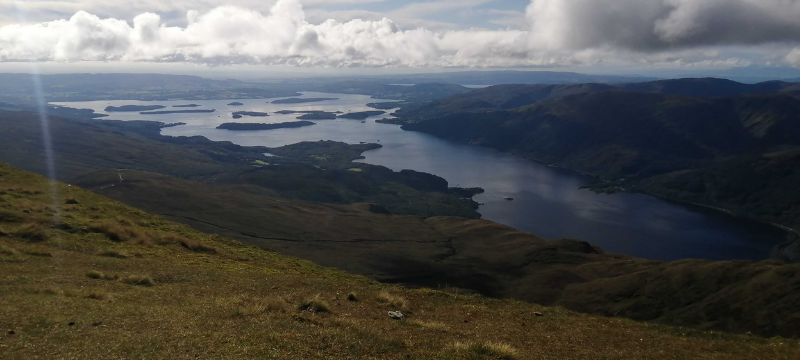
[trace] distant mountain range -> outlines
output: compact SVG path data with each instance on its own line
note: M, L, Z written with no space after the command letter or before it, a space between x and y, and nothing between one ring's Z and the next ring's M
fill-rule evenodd
M563 84L586 83L623 83L649 81L657 80L659 78L640 76L598 75L583 74L571 72L537 71L468 71L402 75L380 76L371 77L372 79L401 84L414 84L438 82L465 85L488 85L511 84Z

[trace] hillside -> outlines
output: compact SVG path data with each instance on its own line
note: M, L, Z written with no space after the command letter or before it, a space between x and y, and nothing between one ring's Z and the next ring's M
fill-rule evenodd
M0 164L0 227L0 295L5 306L0 307L0 355L5 359L55 358L263 358L286 359L333 358L539 359L554 358L592 359L667 358L719 359L791 359L800 352L800 344L795 340L762 338L706 332L641 323L623 319L585 316L564 309L432 290L410 290L385 285L215 236L203 234L81 189L60 184L51 185L43 178ZM394 310L402 311L406 318L397 322L386 314Z
M506 111L485 113L453 114L430 120L406 124L404 129L430 133L445 138L482 145L607 177L643 177L686 168L703 166L718 158L756 153L800 145L800 125L793 117L800 109L800 98L786 95L746 96L708 99L619 91L604 91L564 97Z
M506 110L534 104L538 102L572 95L611 90L621 90L634 92L692 97L718 97L740 95L757 95L780 94L800 95L800 84L777 81L773 81L754 84L745 84L723 79L709 78L687 78L633 83L609 84L586 83L550 85L546 84L534 85L527 85L512 81L507 84L488 87L418 105L404 107L398 114L408 121L419 121L459 113L470 113Z
M52 119L56 168L77 172L70 183L202 231L219 235L391 283L438 288L444 286L466 292L566 307L595 314L623 316L641 320L755 334L796 336L800 299L796 291L798 266L772 262L717 262L661 263L608 253L581 240L543 238L488 221L437 216L472 203L460 198L473 189L447 189L446 181L428 174L393 171L350 161L376 144L349 145L333 142L307 142L274 149L241 147L200 138L162 138L157 135L158 124L143 122L104 124ZM40 165L45 160L43 148L36 145L41 136L29 114L13 114L21 117L0 118L4 142L13 146L0 148L0 158L46 173ZM332 204L297 200L300 195L357 194L361 190L370 203ZM772 292L750 290L767 283ZM393 210L398 208L409 210L407 216ZM261 156L265 150L280 156ZM26 216L14 212L9 219Z
M455 84L472 85L524 84L562 84L585 83L626 83L655 80L657 78L636 76L602 75L594 75L569 72L537 71L515 71L511 70L493 71L462 71L418 74L374 76L389 83L410 84L416 84L430 82L442 82Z
M505 110L519 107L550 99L576 94L615 89L610 85L595 84L559 85L500 85L476 90L463 94L453 96L416 106L407 106L397 112L401 117L416 121L425 120L457 113L469 113Z
M795 83L773 81L755 84L744 84L722 79L705 78L668 80L614 85L505 85L491 87L417 106L407 106L397 113L401 118L391 122L402 124L404 129L425 132L448 139L490 147L548 163L597 175L599 181L590 188L600 192L640 191L673 201L693 203L725 210L734 214L795 229L800 228L799 198L795 195L796 149L800 148L800 100L797 96L800 86ZM788 261L800 261L800 240L791 240L775 250L774 257Z
M312 147L320 147L317 152L299 156L283 153L284 159L262 155L271 149L260 147L243 147L227 142L214 142L202 137L169 137L160 135L161 123L142 121L107 121L73 120L51 117L49 123L52 142L52 158L57 179L67 181L99 170L110 169L127 169L145 171L211 183L235 186L254 185L262 192L296 199L337 203L372 202L385 207L395 213L426 215L453 215L477 218L476 204L459 192L450 191L444 179L433 177L426 181L383 167L364 164L351 164L351 160L362 157L360 153L375 147L336 143L332 146L312 142ZM29 112L0 112L0 140L4 145L0 150L0 160L40 174L48 174L46 148L41 144L42 132L37 115ZM319 160L330 156L339 160L336 164ZM425 186L430 181L436 186Z
M671 200L693 202L707 204L737 213L746 213L759 214L763 218L771 222L788 225L800 229L800 192L797 186L800 182L800 149L791 150L756 156L739 158L723 162L707 168L682 171L655 176L644 181L641 185L646 191Z
M749 331L762 334L796 334L800 300L796 290L800 265L784 265L778 262L704 261L664 263L608 253L582 241L566 239L549 240L487 221L448 217L421 218L414 216L388 215L365 204L343 206L291 201L262 195L256 192L244 193L154 174L123 171L119 173L109 171L90 175L79 183L98 193L207 232L221 235L255 245L391 283L437 288L445 285L494 297L521 299L541 304L558 305L604 315L616 314L635 319L740 332ZM750 292L751 288L766 281L775 292ZM596 287L608 281L620 281L618 287ZM742 318L740 312L759 314ZM647 273L658 273L660 277L650 278ZM643 290L633 293L626 286ZM744 304L739 301L743 296L750 300ZM654 304L653 298L664 299Z
M0 77L0 100L20 104L36 104L36 96L44 96L50 101L86 101L107 99L120 100L139 100L198 99L221 98L230 99L299 96L295 89L281 87L267 86L235 80L214 80L193 76L177 75L112 73L106 74L59 74L37 75L3 73ZM39 90L36 84L40 84Z

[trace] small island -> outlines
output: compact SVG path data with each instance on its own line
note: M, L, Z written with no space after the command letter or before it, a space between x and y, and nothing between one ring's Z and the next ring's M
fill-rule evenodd
M105 112L138 112L156 110L165 108L167 106L159 105L124 105L122 106L109 106L105 108Z
M361 112L355 112L342 115L339 115L338 118L357 120L364 120L372 116L374 116L381 115L387 113L384 111L365 111Z
M212 110L185 110L163 111L155 111L141 112L138 114L145 115L157 115L170 114L193 113L212 113L216 111L215 109L210 109Z
M269 116L268 113L262 112L242 111L232 112L232 117L235 119L239 119L243 117L243 116L260 117L265 117Z
M298 117L297 118L297 119L304 120L332 120L337 118L336 114L334 113L320 111L318 112L312 112L304 114Z
M244 104L240 102L232 102L226 105L230 106L243 106Z
M290 98L286 99L281 99L272 101L272 104L294 104L309 103L327 101L334 100L338 100L338 98Z
M318 110L303 111L285 110L281 110L274 113L283 115L294 114L304 114L296 118L302 120L332 120L337 118L337 112L329 112Z
M377 123L383 124L400 125L404 125L408 122L407 121L402 119L396 118L384 118L386 119L381 119L374 121Z
M315 125L315 123L308 121L293 121L295 122L272 123L273 124L259 123L223 123L216 128L220 129L236 131L270 130L284 128L296 128Z
M202 106L198 104L186 104L184 105L174 105L171 107L176 108L194 108Z
M402 105L406 103L402 102L380 102L378 103L369 103L365 105L367 106L375 109L384 110L388 110L398 108Z
M174 123L162 123L161 128L167 128L179 126L186 125L186 123L182 122L178 122Z

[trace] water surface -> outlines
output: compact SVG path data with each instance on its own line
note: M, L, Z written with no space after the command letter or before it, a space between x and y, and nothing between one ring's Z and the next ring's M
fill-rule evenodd
M140 115L136 113L110 113L110 120L151 120L169 123L184 121L186 125L162 129L162 134L172 136L189 136L200 135L216 141L230 141L237 144L275 147L305 141L332 140L350 143L373 142L383 144L383 148L366 152L363 162L385 166L397 171L409 169L431 173L446 178L452 186L483 187L487 191L474 199L482 204L479 210L483 218L501 223L548 238L575 238L585 240L609 251L650 259L671 260L687 258L724 259L767 259L772 246L782 241L785 233L773 227L736 218L718 212L674 204L641 194L597 194L578 188L589 183L591 179L573 172L548 166L490 149L447 141L422 133L403 131L399 126L374 123L387 115L374 116L363 122L356 120L318 120L315 125L301 128L258 131L231 131L214 129L224 122L276 123L296 120L297 115L273 114L280 110L316 110L349 112L373 110L365 104L378 101L367 96L308 92L302 96L310 98L338 97L338 100L301 104L271 104L272 99L249 100L135 101L103 101L60 103L55 104L79 108L90 108L101 113L106 106L158 104L168 106L190 103L203 105L193 109L216 109L215 113L199 114ZM233 120L230 114L235 111L257 111L270 113L269 117L245 117ZM244 106L227 106L234 101L242 102ZM515 198L509 202L505 197Z

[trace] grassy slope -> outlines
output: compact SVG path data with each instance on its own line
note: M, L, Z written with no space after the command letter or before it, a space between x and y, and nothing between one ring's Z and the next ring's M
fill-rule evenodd
M410 290L391 287L221 238L204 234L74 187L57 184L50 188L46 179L2 165L0 169L0 207L2 214L0 244L0 330L0 356L6 359L101 358L263 358L286 359L328 358L537 359L794 359L800 352L800 345L796 340L758 338L697 331L578 314L562 309L427 290ZM142 276L150 286L140 286L120 281L87 277L94 270L93 276ZM388 310L400 309L410 315L406 321L395 321L387 317ZM123 234L123 241L112 241L98 230ZM330 312L300 311L313 299L312 308L326 307ZM355 293L358 301L347 301L349 292Z
M99 193L152 213L160 214L203 231L230 237L244 242L384 281L437 288L445 285L476 291L489 296L520 299L542 304L559 305L587 312L731 331L796 336L800 333L800 280L800 265L785 265L778 262L706 261L663 263L607 253L582 241L565 239L549 240L488 221L446 217L425 218L374 213L364 204L343 206L293 201L266 196L253 192L245 193L150 173L124 171L121 184L117 172L102 172L89 176L97 182L77 182ZM752 290L764 286L771 288L770 292Z

